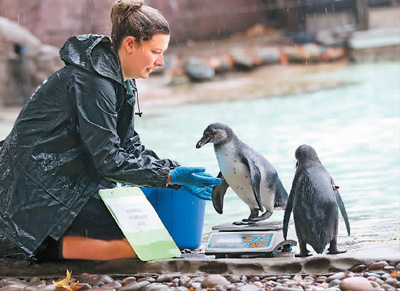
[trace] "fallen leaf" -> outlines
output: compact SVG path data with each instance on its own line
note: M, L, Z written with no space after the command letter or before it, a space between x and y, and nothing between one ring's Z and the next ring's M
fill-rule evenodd
M70 286L69 283L71 278L71 274L73 274L67 270L66 278L62 279L61 280L56 282L54 280L53 282L54 286L60 288L64 288L65 290L72 291L76 291L82 288L84 286L78 286L76 285L80 282L74 283Z

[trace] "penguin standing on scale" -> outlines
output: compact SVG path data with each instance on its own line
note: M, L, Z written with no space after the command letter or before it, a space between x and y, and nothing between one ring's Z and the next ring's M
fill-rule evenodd
M200 148L208 143L213 143L220 170L218 176L223 182L219 185L214 187L212 193L212 199L215 210L221 215L223 211L223 200L227 190L230 186L236 194L250 207L250 216L246 219L233 223L238 225L243 224L250 224L265 220L271 216L274 210L279 208L284 209L288 199L288 195L276 171L266 158L248 146L240 140L229 126L219 123L212 123L204 130L203 137L196 143L196 148ZM259 217L259 211L263 212Z

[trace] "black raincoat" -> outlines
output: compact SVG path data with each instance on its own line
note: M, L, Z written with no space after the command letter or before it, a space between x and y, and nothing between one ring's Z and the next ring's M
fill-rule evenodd
M161 159L152 151L144 147L134 129L134 102L130 105L127 100L133 100L136 89L135 80L124 82L117 53L108 37L97 35L82 35L69 38L60 51L60 56L66 65L43 82L26 103L16 121L11 133L6 139L0 151L0 229L8 239L31 255L48 236L58 241L91 196L97 193L101 181L106 177L138 186L165 188L169 171L179 165L175 162L167 159Z

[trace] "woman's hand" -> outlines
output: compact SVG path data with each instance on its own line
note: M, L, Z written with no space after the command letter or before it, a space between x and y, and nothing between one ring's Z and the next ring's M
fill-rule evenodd
M191 194L201 199L206 200L212 200L212 187L204 187L186 186L182 186L183 188Z
M170 171L171 183L169 184L174 184L186 186L205 187L212 187L221 184L221 179L213 177L213 176L205 172L205 168L201 167L178 167Z

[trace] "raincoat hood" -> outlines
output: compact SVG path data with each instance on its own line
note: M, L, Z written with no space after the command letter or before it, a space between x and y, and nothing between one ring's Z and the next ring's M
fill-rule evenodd
M103 35L89 34L81 35L74 36L68 39L60 51L60 56L66 65L76 65L88 71L97 73L102 76L109 78L119 83L123 84L123 78L119 61L118 53L114 48L109 38Z

